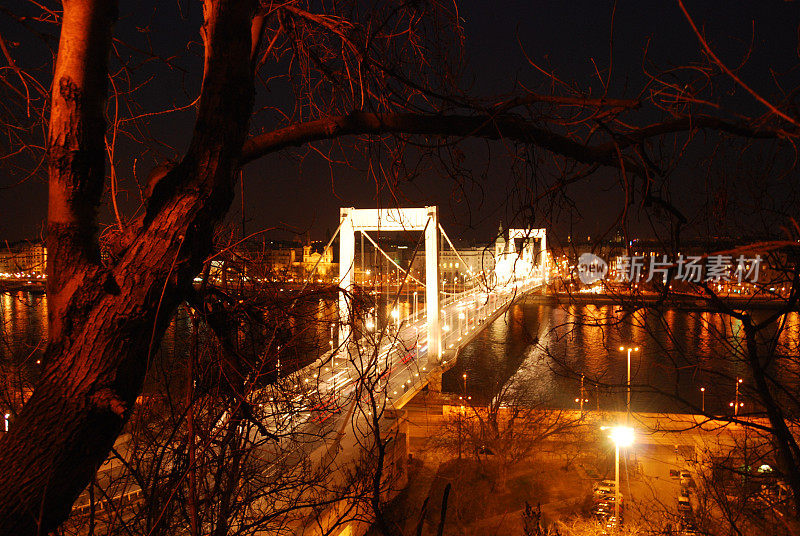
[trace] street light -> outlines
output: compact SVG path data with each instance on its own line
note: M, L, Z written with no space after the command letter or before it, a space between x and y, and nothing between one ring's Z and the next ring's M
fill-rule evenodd
M632 427L628 426L615 426L611 428L610 437L615 445L615 513L616 527L620 527L620 503L621 499L619 473L620 447L626 448L631 446L634 441L634 431Z
M738 416L739 407L743 407L744 404L739 402L739 386L743 383L743 379L737 377L737 381L735 385L735 401L728 404L734 407L734 416Z
M588 403L589 401L585 394L584 385L584 376L585 375L581 374L581 378L580 397L575 399L575 402L580 404L580 411L581 419L583 416L583 409L584 403Z
M705 389L706 388L702 387L700 388L701 394L701 409L702 413L705 413Z
M619 351L627 351L627 401L626 405L627 415L627 422L630 423L630 413L631 391L631 351L639 352L639 347L628 347L620 346Z

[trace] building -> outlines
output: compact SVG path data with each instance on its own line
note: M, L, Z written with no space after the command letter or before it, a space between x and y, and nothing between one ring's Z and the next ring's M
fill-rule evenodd
M311 277L319 282L329 281L334 277L338 276L339 263L334 261L333 245L326 249L324 243L320 242L310 242L302 247L302 255L299 260L294 260L293 264L296 274L303 279Z
M7 241L0 252L0 274L9 274L4 277L17 277L21 278L38 277L43 277L46 272L47 256L47 247L41 242L22 241L10 244Z

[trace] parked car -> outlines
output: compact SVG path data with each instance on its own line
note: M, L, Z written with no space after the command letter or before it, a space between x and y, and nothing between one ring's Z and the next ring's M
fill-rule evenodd
M613 504L605 503L600 503L592 506L590 513L597 517L604 517L613 514L614 510Z
M690 501L688 497L684 495L682 495L677 498L678 511L682 513L685 512L691 512L692 510Z
M590 511L593 515L598 516L604 516L613 515L615 511L615 502L606 500L601 500L593 503L592 507ZM620 512L624 511L624 504L620 501Z
M615 482L610 480L603 480L596 483L593 490L595 495L600 495L613 494L616 488Z
M617 528L617 522L616 517L612 515L606 519L605 528L613 530ZM620 512L620 516L619 525L620 527L624 526L624 516Z
M691 473L687 470L682 470L679 477L681 486L693 486L694 482Z
M613 492L601 494L595 496L595 502L610 502L612 503L616 501L616 493L612 491ZM624 498L621 492L619 496L620 499L621 504Z

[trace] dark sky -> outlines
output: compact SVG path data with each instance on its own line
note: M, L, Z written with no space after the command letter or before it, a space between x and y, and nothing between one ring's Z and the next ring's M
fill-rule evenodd
M642 65L646 47L648 60L660 66L691 64L700 61L699 45L675 2L574 0L526 1L512 2L468 1L458 5L465 29L468 70L462 85L473 94L483 96L513 91L518 83L534 89L541 88L545 78L530 66L525 56L563 79L595 94L603 92L595 71L605 74L611 63L610 97L634 97L645 81ZM337 224L339 206L371 207L376 205L376 189L363 160L355 159L355 168L331 167L315 154L296 151L263 159L244 169L245 197L244 205L248 231L278 227L320 238ZM740 75L755 87L773 93L769 68L780 74L791 70L797 63L798 2L761 1L687 2L687 6L724 60L738 66L753 39L753 53ZM464 190L431 170L393 192L408 205L439 204L442 208L442 223L453 237L488 238L501 220L508 222L516 186L501 146L472 142L463 145L465 164L475 178ZM149 11L146 2L123 6L117 34L141 39L139 28L147 21L157 48L185 53L187 40L197 40L200 3L163 4ZM46 185L43 173L23 181L0 163L0 239L15 240L39 235L46 212ZM614 174L605 172L570 193L580 216L562 214L554 225L560 234L595 235L609 228L622 208ZM158 67L153 73L158 81L140 102L143 111L155 111L190 102L198 88L196 73L182 74L180 67L193 68L191 57L173 70ZM180 152L191 134L191 111L154 122L153 130ZM699 202L697 169L678 170L672 195L689 203ZM139 178L148 172L150 155L121 154L118 174L131 177L136 156ZM748 113L762 113L757 104L738 90L724 98ZM41 56L21 38L15 53L22 63L41 64ZM6 18L0 18L0 33L26 36ZM130 191L120 199L129 214L137 196ZM633 227L646 234L646 226L635 211L631 218ZM241 200L237 194L230 220L238 221ZM385 188L379 195L384 205L392 201ZM274 233L275 237L288 237L287 233ZM261 93L259 100L272 97ZM102 219L110 221L106 210Z

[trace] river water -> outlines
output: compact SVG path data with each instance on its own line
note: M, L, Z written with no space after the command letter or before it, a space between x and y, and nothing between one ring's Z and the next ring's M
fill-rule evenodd
M627 378L627 351L620 351L621 346L639 348L631 353L631 409L638 412L693 412L705 407L706 411L716 414L728 413L735 396L736 378L743 378L739 400L746 412L761 410L747 397L749 376L743 361L743 330L739 320L704 311L667 309L630 312L613 305L571 304L563 305L544 303L535 296L513 304L507 314L497 319L475 338L461 353L458 364L443 376L443 390L463 396L465 391L476 402L483 402L501 391L500 385L513 385L510 404L516 396L549 407L578 409L580 397L584 399L584 409L624 410L626 406ZM783 318L782 329L776 337L780 350L797 357L800 344L800 315L793 313ZM799 371L785 368L778 372L796 378ZM766 310L758 316L771 314ZM467 375L465 387L463 374Z
M730 358L742 354L741 326L737 321L706 312L669 309L660 312L642 311L631 314L613 305L572 304L558 305L532 297L516 303L503 315L486 327L461 353L458 364L443 376L443 391L463 395L466 374L466 394L476 402L484 402L501 390L502 385L513 385L513 395L550 407L579 408L582 374L584 407L590 409L623 410L625 406L627 367L627 353L619 350L621 345L640 348L631 353L632 408L636 411L690 412L692 403L698 408L704 403L709 412L727 412L734 397L736 376L744 379L741 400L753 410L747 399L747 373L740 360ZM47 330L47 299L41 294L18 292L0 294L0 360L14 359L34 366L43 348ZM168 356L183 352L189 322L179 316L168 331L162 344L162 354ZM786 318L778 342L797 356L800 337L800 317L794 313ZM336 310L332 303L319 307L329 315ZM399 303L403 314L411 312L413 304Z

